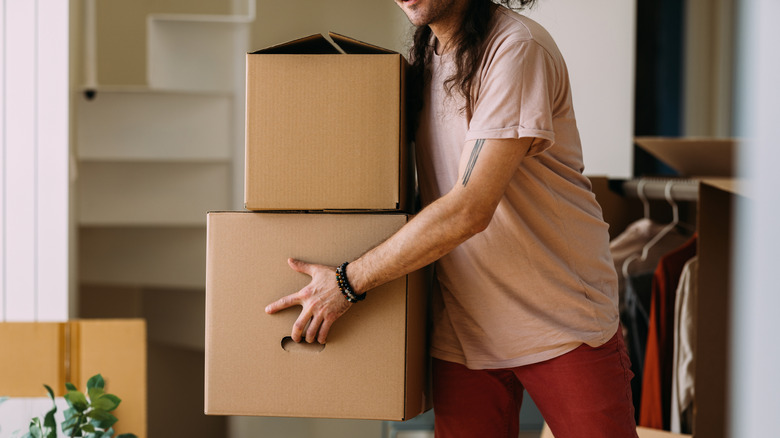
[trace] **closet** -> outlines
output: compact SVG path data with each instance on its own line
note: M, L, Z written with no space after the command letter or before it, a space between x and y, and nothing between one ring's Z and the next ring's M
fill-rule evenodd
M630 225L648 215L661 225L673 223L672 204L677 206L678 221L692 226L688 233L696 235L696 252L698 259L698 276L695 286L698 290L698 298L692 307L695 336L693 344L695 394L693 399L691 424L694 437L718 438L726 435L728 405L727 389L728 381L730 304L734 298L731 283L731 267L733 215L737 203L749 198L742 183L732 178L641 178L626 180L611 180L605 177L591 177L594 192L603 210L605 220L610 224L610 238L615 239ZM723 152L731 155L733 144Z

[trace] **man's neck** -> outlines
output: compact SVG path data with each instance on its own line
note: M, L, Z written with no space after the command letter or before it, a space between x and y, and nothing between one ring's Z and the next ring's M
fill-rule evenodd
M430 23L429 26L436 37L438 43L436 49L437 53L443 54L454 48L449 45L453 40L454 36L460 31L460 27L469 4L469 0L454 1L457 5L452 9L451 13L435 22Z

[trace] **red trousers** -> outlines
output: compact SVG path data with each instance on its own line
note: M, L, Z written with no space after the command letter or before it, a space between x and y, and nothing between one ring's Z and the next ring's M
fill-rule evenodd
M630 382L633 376L625 347L619 330L612 339L600 347L593 348L585 344L568 353L544 362L509 369L471 370L462 365L437 359L433 359L433 400L435 415L435 437L440 438L517 438L519 433L519 415L524 388L533 399L556 438L637 438Z

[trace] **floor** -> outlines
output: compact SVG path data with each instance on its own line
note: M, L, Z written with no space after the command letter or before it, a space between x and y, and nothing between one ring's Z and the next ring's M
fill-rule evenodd
M396 435L397 438L433 438L434 436L433 432L415 431L409 431L405 432L401 432ZM539 438L541 433L540 431L524 431L520 433L519 438Z

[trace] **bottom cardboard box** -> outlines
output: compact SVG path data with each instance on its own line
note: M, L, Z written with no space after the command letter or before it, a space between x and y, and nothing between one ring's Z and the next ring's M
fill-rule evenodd
M356 258L390 236L408 221L407 214L362 214L215 212L208 214L206 293L206 349L205 410L207 414L396 420L406 420L425 411L431 403L426 395L426 315L427 277L422 270L370 291L366 300L356 304L332 326L326 345L296 344L287 339L301 309L297 306L274 315L263 312L266 305L305 286L310 278L291 270L286 263L288 257L334 266Z

